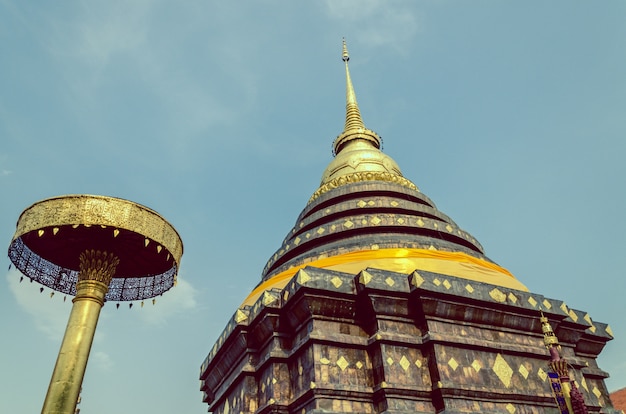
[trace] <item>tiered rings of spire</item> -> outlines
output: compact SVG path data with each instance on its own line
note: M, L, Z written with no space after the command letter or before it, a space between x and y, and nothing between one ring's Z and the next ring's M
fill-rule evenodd
M263 291L273 288L282 288L299 269L309 266L352 273L356 273L368 267L409 274L415 270L431 271L526 291L526 287L507 271L487 258L479 242L447 216L438 210L433 202L418 190L414 184L403 176L396 162L380 150L381 138L363 124L348 66L349 56L344 39L342 57L346 71L346 118L344 130L334 141L334 157L323 173L320 186L314 193L281 246L269 260L263 272L262 281L243 304L252 303Z
M412 182L402 176L400 168L392 158L380 151L381 145L381 139L377 133L365 127L361 116L348 66L349 56L346 43L344 38L343 44L342 59L345 65L346 77L346 114L344 130L335 140L333 144L333 154L335 158L324 171L319 188L311 197L310 202L314 200L322 194L334 188L357 182L368 181L380 181L393 182L414 190L418 189Z
M347 143L358 139L370 142L376 149L380 149L381 145L381 139L375 132L366 128L362 120L350 75L348 63L350 59L346 43L344 38L343 43L342 61L344 61L346 74L346 118L344 130L336 139L333 145L335 154L339 153Z

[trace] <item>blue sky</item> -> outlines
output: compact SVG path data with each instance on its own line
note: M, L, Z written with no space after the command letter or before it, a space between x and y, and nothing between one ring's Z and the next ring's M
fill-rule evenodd
M384 151L395 159L404 173L449 216L480 241L489 257L515 274L531 291L562 301L611 326L615 335L599 359L600 367L610 372L609 390L626 387L626 304L622 298L626 289L626 222L623 211L626 204L626 3L619 1L588 2L426 1L211 2L121 1L24 2L0 0L0 233L8 246L21 211L40 199L63 194L86 193L123 197L157 210L179 230L185 246L178 285L152 305L116 308L110 303L103 308L83 388L82 411L94 414L109 412L206 413L199 389L198 368L235 309L260 279L261 270L294 223L330 162L332 140L343 130L345 89L340 39L347 37L351 72L364 122L384 138ZM20 283L6 256L0 259L0 345L0 412L25 413L40 411L72 302L30 283Z

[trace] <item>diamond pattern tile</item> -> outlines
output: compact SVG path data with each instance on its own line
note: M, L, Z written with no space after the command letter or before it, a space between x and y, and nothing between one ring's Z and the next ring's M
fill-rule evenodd
M339 288L343 283L343 282L339 277L335 276L329 281L336 287L334 288Z
M513 370L502 356L500 353L496 357L494 364L492 368L493 371L507 388L510 387Z
M338 359L337 364L343 372L349 365L349 362L343 357L345 356L342 356Z
M474 370L478 373L482 367L480 362L478 360L474 360L471 365Z
M404 371L408 371L407 370L411 364L410 363L406 356L402 356L401 360L399 362L400 366L402 367Z
M278 297L274 295L267 291L266 290L263 294L262 299L262 303L267 306L277 301L278 299Z
M493 288L489 293L490 297L496 301L497 302L501 303L505 302L507 297L506 294L501 291L497 288Z
M248 318L248 315L240 309L238 309L235 314L235 320L237 323L241 323L242 322Z
M425 281L421 275L417 272L414 272L412 280L412 284L416 287L420 287L424 282Z
M302 285L307 283L311 278L304 270L299 270L297 274L297 282Z
M594 386L592 390L592 393L598 398L600 398L601 394L601 391L596 387L598 386Z
M364 270L360 274L359 280L362 284L367 285L373 278L373 276L368 272Z
M529 372L525 366L525 365L521 364L518 370L518 372L525 378L523 379L527 379L529 374Z
M543 381L545 381L547 377L547 373L541 368L539 368L537 374L539 378Z

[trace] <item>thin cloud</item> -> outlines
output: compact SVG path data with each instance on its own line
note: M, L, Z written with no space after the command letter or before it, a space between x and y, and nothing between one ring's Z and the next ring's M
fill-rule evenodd
M198 305L196 299L198 291L194 286L179 275L177 281L177 285L162 295L158 297L157 296L154 307L150 301L146 301L146 306L150 307L143 312L140 312L140 316L147 324L160 326L163 325L173 316L183 312L189 312L197 309Z
M237 111L254 99L255 88L251 86L250 74L228 60L217 57L230 53L230 49L222 45L227 39L220 42L220 48L200 50L199 55L211 56L215 63L208 67L228 80L210 83L217 74L190 70L190 60L180 61L172 57L179 55L179 45L188 43L191 33L207 24L205 20L199 19L188 22L186 28L177 28L164 36L158 14L153 9L157 6L155 2L113 2L103 6L93 3L85 3L72 14L65 14L50 18L47 25L40 29L48 40L46 46L49 54L54 56L67 85L67 103L77 108L90 107L89 114L96 114L106 111L100 108L101 98L111 86L121 82L132 81L134 92L151 96L159 103L152 110L163 112L159 120L164 136L176 138L161 143L184 155L196 147L197 139L208 140L212 135L205 133L213 126L219 124L231 124L238 118ZM233 94L232 88L224 88L225 84L240 85L238 93ZM97 115L89 115L94 117L90 124L95 124L100 121ZM242 97L237 101L233 101L233 95ZM167 140L162 137L151 137L156 140ZM205 65L200 58L195 64ZM120 79L120 72L128 79Z
M21 273L15 269L10 269L6 276L11 291L21 309L25 312L31 315L33 321L36 328L43 333L50 339L56 341L60 340L63 336L65 328L71 309L71 298L68 297L65 302L62 300L63 294L56 294L51 297L52 290L45 288L42 293L40 290L42 286L34 282L30 283L28 278L24 277L23 281L20 284Z
M114 367L114 363L110 355L104 352L100 351L94 351L90 356L90 364L96 367L101 370L105 371L109 371Z
M22 274L15 269L11 269L6 276L10 289L21 309L31 315L36 328L52 340L58 341L62 338L71 309L72 304L70 296L63 302L63 295L58 293L50 296L53 291L44 287L44 291L40 292L42 285L35 282L31 283L26 276L21 283ZM197 296L199 291L189 282L179 276L177 280L177 285L161 296L157 297L153 306L151 300L145 300L145 312L139 312L140 318L147 324L158 326L166 324L169 319L183 312L193 311L198 308ZM101 340L105 335L101 328L96 334L96 340ZM105 313L100 317L106 317Z
M9 156L6 154L0 154L0 177L5 177L13 174L13 171L7 168L9 164ZM4 123L5 127L11 117L7 115L4 107L0 103L0 124Z
M107 7L102 7L97 3L84 3L74 16L63 15L63 19L50 20L50 38L47 45L51 54L63 59L71 58L80 63L90 66L94 69L103 69L117 56L123 54L132 54L139 50L145 43L147 34L151 3L147 2L119 2L111 7L111 3L107 3Z

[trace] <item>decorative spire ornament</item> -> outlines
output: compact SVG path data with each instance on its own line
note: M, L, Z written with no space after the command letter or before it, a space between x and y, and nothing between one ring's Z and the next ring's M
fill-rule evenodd
M362 120L350 74L348 63L350 59L345 39L344 37L342 51L342 59L345 64L346 78L346 117L344 130L336 139L333 145L335 155L345 148L347 144L353 141L358 140L362 142L367 142L378 150L381 146L381 139L375 132L366 128Z
M561 356L561 346L551 326L547 317L540 310L541 314L540 320L544 337L544 343L550 354L550 363L549 361L550 372L548 372L555 400L562 414L587 414L588 412L582 395L576 386L574 381L571 380L567 360Z
M346 76L346 119L344 132L354 129L364 129L365 127L362 120L358 106L356 96L350 75L348 64L350 57L347 48L346 42L344 37L343 42L342 60L345 62Z
M366 127L362 119L352 81L348 64L350 57L344 38L342 49L342 60L345 66L346 80L346 102L345 123L343 131L337 136L332 145L334 158L324 171L320 182L320 186L310 198L309 204L321 195L335 188L351 183L363 181L384 181L396 183L413 190L418 188L409 180L404 178L398 165L392 158L381 151L382 141L379 135Z

